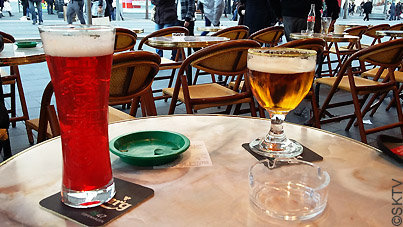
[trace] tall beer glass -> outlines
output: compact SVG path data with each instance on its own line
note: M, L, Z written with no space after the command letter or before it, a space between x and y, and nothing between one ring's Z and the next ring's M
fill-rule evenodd
M269 133L263 138L258 138L250 143L250 148L257 153L269 157L294 157L302 153L303 149L301 145L288 139L284 133L282 124L287 113L298 105L310 90L313 81L316 62L316 51L307 50L284 48L261 48L259 49L250 49L248 52L248 58L247 62L248 70L248 78L250 82L253 93L259 104L269 112L271 120L271 127Z
M115 193L115 186L113 180L108 145L108 107L109 85L114 47L115 32L114 28L107 26L80 26L41 26L39 29L55 94L61 132L63 159L62 201L69 206L78 208L93 207L101 204L111 199Z

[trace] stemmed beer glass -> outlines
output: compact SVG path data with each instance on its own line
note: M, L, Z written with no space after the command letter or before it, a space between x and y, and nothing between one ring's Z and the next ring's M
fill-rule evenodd
M248 78L251 85L252 91L259 104L269 112L271 120L271 127L269 133L263 138L258 138L252 141L249 145L252 151L264 156L271 157L295 157L302 153L303 149L301 145L288 139L284 133L282 124L287 113L298 105L310 90L314 77L316 61L316 52L311 50L296 49L288 48L261 48L259 49L250 49L248 52L248 58L247 62L248 70Z

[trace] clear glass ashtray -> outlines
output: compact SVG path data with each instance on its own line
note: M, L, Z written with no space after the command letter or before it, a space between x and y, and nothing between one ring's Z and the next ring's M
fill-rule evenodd
M330 180L329 174L321 168L315 164L294 158L290 159L280 158L272 160L262 160L252 165L249 171L249 194L252 207L258 212L273 217L285 220L305 220L313 218L322 213L326 206L328 194L328 187Z

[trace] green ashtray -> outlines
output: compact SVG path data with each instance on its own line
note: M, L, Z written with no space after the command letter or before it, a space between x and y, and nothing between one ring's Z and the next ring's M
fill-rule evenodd
M188 149L190 145L189 139L180 133L165 131L140 131L119 136L110 141L109 146L110 151L121 158L123 162L138 166L155 166L165 164L173 161L179 157L179 155Z
M36 47L37 43L38 42L17 42L16 45L20 48L29 48Z

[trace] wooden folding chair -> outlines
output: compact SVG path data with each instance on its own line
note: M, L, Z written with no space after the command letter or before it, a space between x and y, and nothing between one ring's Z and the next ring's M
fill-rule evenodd
M369 129L364 129L363 118L366 110L361 110L370 95L379 95L392 90L395 99L399 100L398 89L393 71L401 64L403 55L403 39L397 39L375 45L361 50L355 53L344 63L336 77L319 78L315 80L315 84L324 84L332 87L320 110L319 117L324 117L324 113L329 109L354 104L354 113L340 116L334 116L328 119L321 120L321 124L329 122L340 121L344 119L350 119L345 129L348 131L356 119L360 131L361 141L367 143L366 135L392 128L400 127L403 136L403 121L402 108L400 102L396 102L396 107L398 118L398 122L382 126ZM368 62L388 70L388 79L381 82L375 77L374 80L367 79L353 75L351 63L356 58L363 62ZM336 103L330 103L335 94L339 90L343 90L351 93L353 99ZM380 70L378 76L383 72ZM357 97L362 95L362 98Z
M321 69L320 68L321 65L323 60L323 54L325 47L326 43L323 39L317 38L312 38L308 39L296 40L288 42L277 47L282 47L293 48L304 49L315 50L317 53L317 62L318 68L315 73L317 78L319 78ZM306 98L310 99L312 108L313 116L311 120L311 124L316 128L320 128L320 122L318 104L318 98L313 89L311 88L308 94L307 94ZM259 108L260 114L262 117L262 111L264 111L260 106Z
M29 115L24 93L18 65L14 65L9 67L9 73L8 73L0 68L0 74L3 86L9 86L10 92L8 93L4 93L4 98L10 98L10 108L8 111L11 115L10 120L12 127L16 127L16 121L24 121L29 120ZM17 85L20 102L22 112L22 116L16 116L16 87ZM11 35L0 31L0 33L4 38L4 43L15 43L15 38ZM30 144L34 144L34 139L32 134L32 130L26 127L28 139Z
M172 98L169 111L169 114L173 114L178 100L184 103L188 114L192 114L196 110L221 106L227 106L225 113L229 113L233 104L245 103L249 103L252 116L256 116L256 110L249 84L246 84L241 92L238 91L238 87L247 69L246 63L247 52L249 48L256 48L260 46L258 42L250 40L232 40L207 47L192 54L184 61L178 73L178 77L174 88L167 88L163 89L164 94L168 95ZM187 77L184 74L189 65L195 68L200 69L208 73L220 75L236 76L237 85L232 90L216 83L188 85Z
M185 53L183 48L171 47L158 47L151 45L148 41L149 38L155 37L168 36L172 36L172 33L182 33L187 36L189 33L188 29L183 27L175 26L156 31L144 37L140 42L138 46L138 50L143 50L143 45L149 46L153 48L165 50L178 50L176 55L175 60L171 60L162 56L160 65L159 70L172 70L171 75L169 76L156 76L154 79L155 81L160 80L169 80L168 87L172 86L176 70L181 66L182 62L185 57ZM159 96L155 96L154 99L156 100L165 99L164 95ZM160 89L154 89L152 93L159 93L163 91Z
M247 39L249 34L249 29L247 26L243 25L239 25L237 26L229 27L214 33L210 36L225 37L226 37L232 40L243 39ZM207 75L207 73L205 72L201 72L198 68L195 73L194 79L192 84L196 84L198 79L199 75ZM222 76L218 74L218 81L223 85L225 85L228 81L228 77L223 80ZM211 76L212 82L216 82L215 76L213 73Z
M244 39L248 38L249 33L249 29L247 26L243 25L239 25L237 26L229 27L221 30L212 34L211 36L224 37L226 37L230 39L231 40Z
M284 33L284 28L281 26L274 26L266 28L257 31L249 36L249 40L250 39L257 41L263 45L264 46L268 47L272 47L277 46L280 41L280 40Z
M122 52L125 51L130 50L134 50L134 45L135 47L137 37L136 33L131 30L124 28L116 28L115 42L114 47L114 53Z
M134 52L125 52L113 55L113 60L110 84L109 101L109 105L117 105L131 102L130 116L131 115L135 117L139 101L141 104L142 112L143 116L153 116L157 115L156 109L152 93L151 87L154 77L158 72L161 59L157 54L145 51L136 51Z

